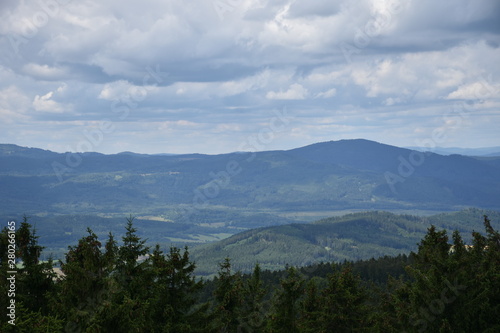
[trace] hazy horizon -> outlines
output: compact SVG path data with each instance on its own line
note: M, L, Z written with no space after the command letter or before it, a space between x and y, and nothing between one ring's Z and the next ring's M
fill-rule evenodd
M400 148L422 150L426 150L439 153L440 150L472 150L476 151L491 150L495 152L500 151L500 146L476 147L447 147L437 146L430 149L426 147L408 146L402 146L392 145L377 141L369 140L375 142ZM177 153L165 152L160 152L146 153L138 151L122 151L114 153L101 153L97 151L87 151L85 152L75 152L78 153L98 153L106 155L109 155L125 153L141 154L150 155L176 155L193 154L216 155L220 154L241 153L248 152L246 151L233 151L221 152L216 154L212 154L199 151L189 151ZM259 152L281 150L285 151L291 149L299 148L311 145L318 143L331 142L346 140L368 140L361 138L357 138L351 139L332 140L317 142L309 144L302 146L293 147L284 149L278 149L260 150L256 152ZM36 149L42 149L61 154L67 153L70 151L57 151L49 149L45 149L40 147L34 146L24 146L18 145L14 143L6 143L0 142L0 145L16 145L22 147Z

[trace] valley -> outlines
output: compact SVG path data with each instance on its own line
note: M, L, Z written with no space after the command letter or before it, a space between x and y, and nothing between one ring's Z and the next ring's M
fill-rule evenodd
M299 265L324 260L353 260L410 251L439 213L460 211L472 207L492 212L500 210L500 157L477 158L459 155L447 156L396 147L360 139L325 142L285 151L241 152L217 155L148 155L129 153L106 155L94 153L73 153L61 154L43 150L12 145L0 145L0 217L3 221L20 220L25 213L36 228L46 257L63 258L69 244L75 243L89 227L102 238L110 232L119 234L129 216L134 216L139 232L152 245L157 243L166 248L171 245L192 247L201 274L212 274L216 266L226 255L239 258L235 264L239 269L248 270L258 259L265 267L277 269L287 264ZM368 230L378 230L390 220L399 221L399 226L383 237L378 233L372 233L375 240L355 238ZM331 236L329 241L305 237L323 232L338 235L338 228L350 230L341 236ZM402 237L402 243L382 244L374 242L385 237ZM322 219L335 222L325 230L321 229ZM471 220L471 216L457 215L457 222ZM292 230L303 234L299 237L289 238ZM279 251L285 251L286 257L275 257ZM270 239L260 244L256 239ZM236 239L247 239L244 245ZM247 257L244 249L254 254ZM278 243L288 245L280 249ZM476 221L482 213L473 216Z

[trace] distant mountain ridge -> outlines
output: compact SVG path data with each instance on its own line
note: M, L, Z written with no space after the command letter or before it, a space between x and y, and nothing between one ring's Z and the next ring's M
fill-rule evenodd
M269 187L269 183L289 183L304 188L304 180L309 179L309 186L325 188L324 183L338 182L339 178L352 177L359 178L361 184L367 185L371 184L369 200L374 197L385 197L402 201L422 199L416 192L421 190L442 192L442 198L449 198L447 204L456 199L460 199L455 204L481 204L477 201L467 202L471 198L466 192L474 192L475 197L483 197L497 193L491 186L500 183L500 173L497 161L481 160L457 155L447 156L431 153L417 153L411 150L382 144L366 140L359 139L324 142L286 151L266 151L255 153L255 159L249 162L248 154L237 153L216 155L193 154L179 155L148 155L129 153L107 155L92 153L66 155L34 148L26 148L13 145L0 145L0 174L7 177L11 174L37 175L47 177L59 173L60 178L65 178L65 182L56 187L63 188L65 183L90 173L94 174L115 173L160 174L166 170L193 177L191 191L210 184L212 180L208 174L224 171L229 161L235 161L245 172L231 178L231 185L238 186L257 184L263 180L263 187ZM58 179L44 179L50 183ZM228 190L237 190L232 186L228 186ZM489 198L484 204L492 204Z
M218 234L232 234L246 229L294 222L304 222L329 216L339 211L377 210L396 211L449 211L471 206L496 210L500 209L500 164L497 158L480 159L457 155L445 156L433 153L425 153L360 139L323 142L295 149L250 153L234 153L215 155L192 154L176 155L147 155L128 153L105 155L96 153L74 154L61 154L34 148L27 148L0 144L0 219L25 214L36 216L92 214L103 216L119 217L131 214L156 218L170 222L175 230L175 240L218 239Z
M427 151L431 151L438 154L443 155L451 155L455 154L467 156L480 157L500 157L500 146L493 147L471 148L447 147L436 147L431 149L424 147L407 147L408 149L420 151L424 152Z

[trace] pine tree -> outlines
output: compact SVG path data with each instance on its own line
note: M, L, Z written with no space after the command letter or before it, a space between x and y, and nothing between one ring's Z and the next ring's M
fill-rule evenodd
M48 306L49 294L54 292L55 285L53 280L54 276L52 259L45 263L39 260L43 247L38 245L38 239L35 228L28 221L25 215L17 231L14 223L3 229L0 235L0 279L5 282L8 278L15 276L15 296L7 297L10 293L10 283L0 283L0 305L5 310L10 304L10 299L15 301L15 316L13 320L15 326L7 322L13 318L3 315L0 321L0 332L44 332L48 330L60 330L63 323L49 312ZM9 265L9 259L23 263L14 267ZM17 273L7 273L13 270Z
M265 319L266 311L264 306L263 299L266 293L266 289L263 287L263 283L261 279L261 272L260 265L257 263L254 268L253 272L249 279L245 281L243 289L243 301L239 320L240 322L239 328L241 332L253 332L251 333L262 332L265 328Z
M289 267L287 270L287 276L280 281L280 289L275 292L273 303L273 308L270 317L269 326L270 332L281 332L294 333L299 332L299 319L301 304L300 305L304 292L305 280L299 275L297 269L293 267Z
M359 276L354 275L350 266L346 266L342 271L331 274L328 278L328 285L322 294L321 301L322 307L318 316L319 332L355 332L368 331L369 322L368 319L368 308L366 304L367 296L366 292L362 286Z
M41 253L44 248L38 244L38 240L39 236L36 235L36 229L28 223L28 219L25 215L21 224L16 234L16 244L18 252L17 258L22 260L22 267L19 272L17 287L18 287L19 299L27 309L35 312L40 311L47 314L48 302L47 294L53 291L55 274L53 270L53 263L51 258L46 262L41 262L40 257Z
M214 294L214 299L211 329L214 332L235 332L238 330L243 296L242 292L243 286L240 274L239 273L233 274L231 271L231 266L230 259L226 258L224 262L220 264L218 276L215 281L216 287Z
M171 247L169 253L166 258L157 244L151 256L151 261L154 277L153 296L151 300L151 308L153 324L156 331L167 332L193 332L197 325L202 325L203 310L195 308L197 301L197 295L204 284L200 281L197 282L193 274L195 266L189 259L189 254L187 246L182 254L179 248Z
M318 333L318 319L320 315L321 306L320 292L315 278L308 280L305 290L305 295L302 308L302 313L300 323L300 331L306 333Z
M118 251L116 269L116 278L123 290L130 299L142 299L147 298L148 294L144 290L148 287L142 279L143 275L147 269L149 261L145 260L145 255L149 253L149 247L145 246L146 240L143 240L136 234L137 230L133 225L134 218L131 215L127 220L127 224L125 228L126 232L122 239L122 246L119 247Z
M104 301L108 298L107 272L103 255L101 251L101 245L96 234L89 227L87 230L88 235L80 239L77 246L70 246L67 254L65 262L61 262L61 269L65 276L59 284L58 294L52 301L53 312L65 315L66 323L65 329L70 331L74 330L99 329L100 326L98 318L103 306Z
M399 328L403 328L410 332L422 332L426 331L441 332L472 332L495 331L500 329L500 321L497 314L500 310L499 284L500 278L499 270L500 266L500 236L491 226L490 222L486 216L484 223L488 237L473 231L473 246L466 246L458 232L453 233L453 245L448 244L448 238L445 231L438 231L433 227L429 228L428 233L419 245L418 251L414 256L414 263L406 268L412 280L400 284L399 288L394 293L394 308L401 323Z
M110 295L109 302L105 303L106 311L101 313L99 319L104 331L135 332L142 332L150 330L152 325L151 319L150 304L154 289L152 270L150 260L146 258L149 254L149 247L145 246L146 240L141 239L137 234L137 229L133 226L134 219L131 215L127 220L127 224L125 228L125 234L122 238L122 246L117 246L111 234L106 245L106 253L103 257L104 266L111 273L109 281L109 291Z

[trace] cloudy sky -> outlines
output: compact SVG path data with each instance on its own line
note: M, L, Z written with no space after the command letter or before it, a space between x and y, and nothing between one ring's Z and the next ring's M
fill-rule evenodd
M1 0L0 5L0 143L10 143L59 151L96 151L106 153L129 151L144 153L220 153L241 150L287 149L322 141L357 138L364 138L398 146L486 147L500 145L500 2L496 0L395 0L391 1L305 0L144 0L140 1L106 0Z

